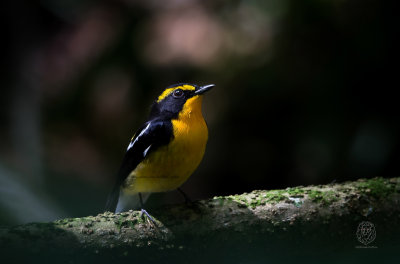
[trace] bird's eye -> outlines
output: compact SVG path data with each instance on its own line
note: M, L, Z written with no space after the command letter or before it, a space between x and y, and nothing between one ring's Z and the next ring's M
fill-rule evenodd
M176 98L178 98L182 97L184 93L181 89L178 89L173 92L173 96Z

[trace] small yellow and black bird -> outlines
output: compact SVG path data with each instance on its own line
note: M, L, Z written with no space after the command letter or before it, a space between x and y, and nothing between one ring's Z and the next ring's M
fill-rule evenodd
M147 194L155 192L164 192L178 189L187 198L179 188L197 168L203 157L208 139L208 129L202 114L202 104L203 94L213 88L213 84L202 86L184 83L179 83L166 88L152 105L149 119L134 135L129 144L117 177L115 185L108 199L105 211L120 212L132 208L133 204L139 202L142 211L151 219L143 207L142 193Z

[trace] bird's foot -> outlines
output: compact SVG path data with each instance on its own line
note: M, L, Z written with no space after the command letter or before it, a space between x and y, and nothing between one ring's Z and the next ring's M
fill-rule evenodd
M143 217L143 215L147 215L146 216L154 225L155 226L157 227L157 225L155 221L146 210L142 208L141 211L140 217Z

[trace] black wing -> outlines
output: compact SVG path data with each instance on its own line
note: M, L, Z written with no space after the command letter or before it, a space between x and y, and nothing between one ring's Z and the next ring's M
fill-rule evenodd
M116 208L119 199L120 187L128 176L147 155L161 146L169 143L173 135L171 122L163 120L151 120L153 121L146 122L136 133L132 139L128 147L117 176L116 182L113 189L108 198L105 210L114 212Z

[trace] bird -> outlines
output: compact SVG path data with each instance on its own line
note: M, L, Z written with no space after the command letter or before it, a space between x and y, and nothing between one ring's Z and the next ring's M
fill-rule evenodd
M216 85L210 84L201 86L187 83L179 83L166 87L152 104L148 120L138 129L130 141L119 170L116 175L114 187L108 197L104 211L117 212L138 208L128 208L140 205L141 215L145 214L150 220L154 221L144 208L145 199L152 193L172 191L176 189L182 193L187 201L188 198L179 187L186 181L199 165L204 155L208 138L208 128L202 113L202 107L203 95Z

